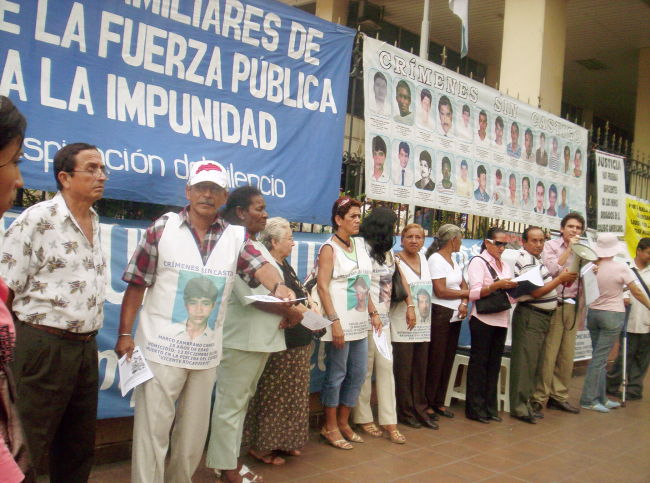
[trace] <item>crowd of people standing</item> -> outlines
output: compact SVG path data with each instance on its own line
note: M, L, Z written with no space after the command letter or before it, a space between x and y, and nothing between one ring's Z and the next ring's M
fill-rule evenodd
M136 388L131 479L136 482L190 481L199 464L207 441L206 465L228 482L262 482L262 478L241 462L242 451L267 464L282 465L288 457L299 457L308 437L310 359L315 338L324 344L325 374L320 396L325 416L320 436L335 449L351 450L366 437L387 437L391 444L408 443L397 425L438 430L443 418L456 417L444 403L463 319L469 318L471 338L465 417L483 424L500 422L496 388L509 325L512 329L510 416L537 425L545 407L576 413L568 398L581 285L576 273L568 270L575 258L573 248L586 226L581 214L569 213L562 219L559 239L547 242L543 229L528 226L513 270L502 257L508 242L504 229L489 228L478 255L469 260L465 273L453 255L461 249L462 229L452 224L443 225L425 252L423 227L408 223L401 232L399 252L392 252L397 216L388 208L376 207L362 219L361 202L343 195L332 204L332 236L321 246L313 275L314 288L301 282L287 260L294 244L290 223L281 217L268 218L263 193L248 185L228 192L228 174L220 163L205 160L192 164L185 190L188 204L180 213L167 213L154 222L142 236L122 276L126 286L114 351L132 358L138 345L154 376ZM87 482L93 462L98 386L96 334L102 325L107 270L93 203L101 198L109 174L96 147L82 142L64 146L53 159L58 192L55 196L20 213L4 236L0 289L0 475L8 482L35 481L36 469L46 468L53 482ZM644 283L650 258L650 239L640 240L633 270L613 258L623 250L614 234L598 234L595 273L600 295L589 307L587 320L593 351L580 402L582 408L605 413L621 405L605 395L619 390L620 363L607 376L606 359L622 329L625 314L624 289L629 289L640 335L647 328L650 303ZM0 214L10 208L22 180L18 167L27 122L7 97L0 96ZM648 369L648 340L634 337L631 395L640 398L642 374ZM514 276L538 269L544 285L518 295ZM331 322L324 331L311 331L299 322L313 312ZM376 381L378 425L370 405L373 373ZM273 294L279 302L262 301L258 296Z

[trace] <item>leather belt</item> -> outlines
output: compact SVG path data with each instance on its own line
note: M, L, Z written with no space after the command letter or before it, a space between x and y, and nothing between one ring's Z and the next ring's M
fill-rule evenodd
M22 323L30 327L50 334L55 335L63 339L82 342L87 342L93 339L97 335L98 331L94 331L86 333L75 333L61 329L43 325L32 324L25 322Z
M552 315L555 309L551 310L547 310L539 308L538 308L530 304L521 304L523 305L527 308L533 311L546 315Z

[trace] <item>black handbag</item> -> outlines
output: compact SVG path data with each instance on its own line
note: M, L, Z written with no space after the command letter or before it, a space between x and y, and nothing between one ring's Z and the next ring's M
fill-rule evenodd
M395 256L395 270L392 277L391 304L396 304L404 301L408 298L408 294L404 287L403 281L401 275L401 273L398 267L399 261L399 257Z
M482 314L489 314L496 313L511 309L512 306L505 290L499 289L486 296L474 301L477 313ZM486 260L479 256L475 257L482 259L485 263L495 283L499 278L494 270Z

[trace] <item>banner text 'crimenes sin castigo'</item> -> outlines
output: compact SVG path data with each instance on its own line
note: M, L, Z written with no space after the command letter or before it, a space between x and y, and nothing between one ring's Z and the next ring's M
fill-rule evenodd
M233 187L253 183L265 194L271 213L299 221L327 223L329 207L338 189L353 31L272 0L115 0L99 2L60 0L0 1L0 93L11 97L29 120L23 171L27 187L55 190L51 159L63 144L81 141L98 145L112 174L104 195L109 198L182 205L189 162L213 158L228 168Z
M366 193L371 198L493 217L558 229L562 217L573 210L585 214L586 201L587 131L577 125L505 95L494 89L382 42L367 37L364 41L364 63L366 139Z

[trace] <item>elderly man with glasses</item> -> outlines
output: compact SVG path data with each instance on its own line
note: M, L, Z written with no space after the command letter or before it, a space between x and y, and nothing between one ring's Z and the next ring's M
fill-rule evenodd
M16 404L22 419L27 441L35 466L45 471L45 457L49 452L49 474L52 482L76 482L87 481L93 461L98 390L98 363L95 337L103 322L103 307L106 282L106 262L100 245L98 216L91 205L103 196L107 174L100 154L96 147L85 143L74 143L64 147L54 156L54 176L59 190L54 198L37 204L24 211L13 223L5 236L0 270L10 289L8 304L16 321L17 341L14 366L17 388Z

